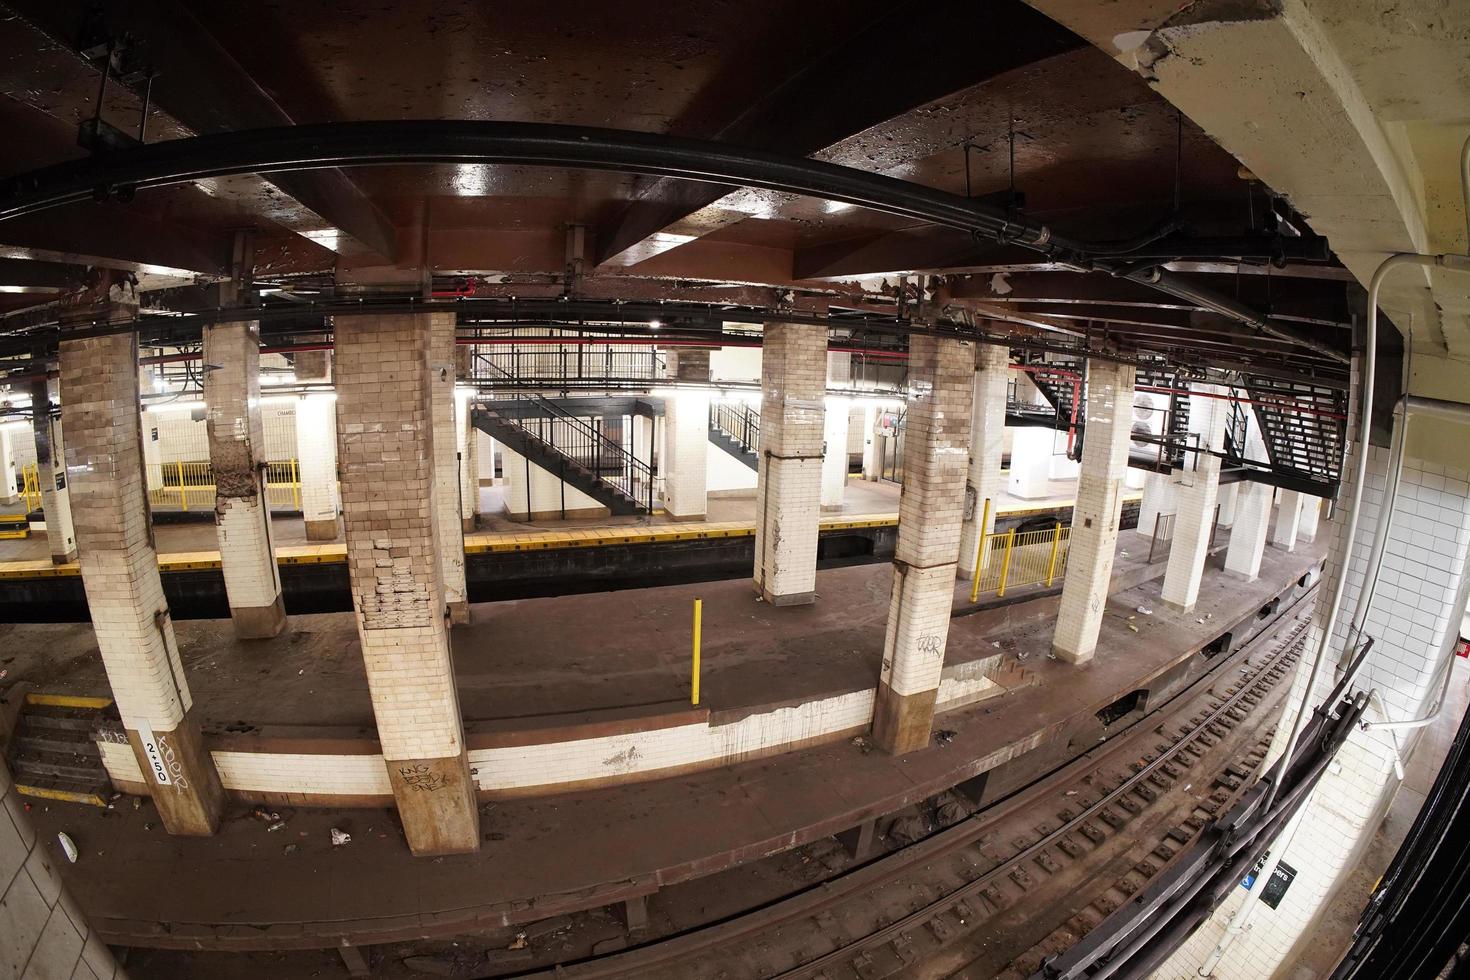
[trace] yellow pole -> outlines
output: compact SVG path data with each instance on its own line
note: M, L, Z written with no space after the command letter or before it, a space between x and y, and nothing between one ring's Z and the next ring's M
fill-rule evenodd
M291 458L290 463L290 476L292 483L292 497L294 506L293 510L301 511L299 467L297 458Z
M1004 597L1015 536L1015 528L1008 531L997 596Z
M183 465L182 461L177 461L176 466L178 481L181 510L188 511L187 494L185 489Z
M1059 543L1061 528L1061 523L1057 521L1054 529L1046 582L1048 588L1053 584L1058 556L1059 550Z
M975 558L975 567L970 598L971 603L977 601L980 587L980 581L987 542L992 500L986 497Z
M691 703L696 706L699 704L700 692L700 671L702 620L702 599L696 598L693 604L693 633Z

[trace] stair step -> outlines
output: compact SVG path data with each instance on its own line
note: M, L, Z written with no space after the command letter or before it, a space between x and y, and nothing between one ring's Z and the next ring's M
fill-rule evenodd
M23 714L22 725L50 731L71 731L85 734L89 733L98 720L98 712L84 709L43 709L36 706L29 706Z
M39 777L74 779L85 781L106 780L106 774L99 757L89 758L72 753L31 750L27 749L13 753L10 762L17 782L29 780Z
M52 777L23 778L17 773L15 784L16 792L22 795L53 801L76 803L105 808L113 792L110 781L94 779L67 779Z
M71 754L92 758L100 758L100 753L94 741L86 734L62 730L30 730L23 724L12 738L12 743L19 751L32 751L61 754Z

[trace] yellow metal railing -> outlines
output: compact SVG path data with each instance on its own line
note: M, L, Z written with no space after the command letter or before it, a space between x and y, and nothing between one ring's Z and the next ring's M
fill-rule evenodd
M986 534L980 543L976 573L972 582L971 601L975 601L982 592L991 592L1003 597L1007 589L1033 585L1051 586L1064 577L1069 549L1070 527L1062 527L1059 522L1052 528L1018 533L1014 530Z
M39 481L38 464L33 463L22 466L22 482L21 493L27 513L40 508L41 496Z
M212 509L215 504L216 487L211 465L208 461L177 461L146 465L149 506L175 508L182 511ZM298 461L291 459L271 461L266 464L266 500L269 509L300 510L300 485Z

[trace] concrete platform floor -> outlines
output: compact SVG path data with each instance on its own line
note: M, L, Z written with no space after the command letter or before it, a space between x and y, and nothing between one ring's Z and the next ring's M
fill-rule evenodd
M451 631L462 713L466 721L524 719L685 702L690 694L692 600L703 599L702 706L719 711L876 685L892 580L890 562L819 571L816 604L780 608L758 601L747 579L475 604L471 623ZM228 620L180 620L174 625L188 681L203 726L339 726L370 730L373 718L354 618L350 612L291 616L287 631L273 640L237 641ZM68 624L0 624L0 667L9 671L5 684L28 680L46 693L109 696L109 689L90 623ZM1137 535L1123 533L1115 560L1115 577L1135 581L1140 574L1164 575L1162 560L1147 569L1147 548ZM996 652L995 641L976 628L977 620L961 616L952 631L950 663ZM955 610L969 609L969 582L955 582ZM1217 549L1228 541L1228 531L1219 531ZM1037 590L1012 589L1011 599Z
M558 531L591 531L601 527L653 526L680 526L663 514L523 522L511 521L504 516L503 486L481 487L481 533L524 533L537 530ZM218 539L214 525L208 518L196 521L167 521L155 524L155 548L160 555L217 551ZM823 515L897 515L900 491L898 484L851 479L848 484L843 507ZM1075 492L1075 480L1052 481L1046 498L1026 499L1003 494L997 504L1002 513L1070 506ZM754 522L755 513L754 491L738 496L711 497L706 520L710 522ZM44 561L50 555L43 531L24 539L0 539L0 564L24 561ZM301 517L278 515L272 517L273 536L277 548L309 544ZM1127 491L1125 500L1136 499L1141 491Z
M1261 580L1247 584L1210 569L1193 612L1175 613L1161 605L1157 580L1120 592L1109 599L1097 658L1081 669L1048 659L1050 622L987 632L980 616L956 618L954 643L994 643L1026 656L1042 683L944 716L943 726L957 733L949 743L895 758L846 741L716 770L580 793L492 802L482 807L484 843L478 855L421 860L409 856L390 810L296 811L281 834L271 834L236 807L217 836L200 839L171 838L161 830L151 802L110 812L52 804L32 812L43 833L67 830L82 850L77 864L58 863L93 924L112 941L179 947L196 942L245 948L330 945L345 935L366 943L409 933L447 933L534 919L606 903L794 846L923 799L1006 758L1022 740L1091 713L1198 647L1293 582L1320 558L1317 551L1267 549ZM819 644L811 632L787 657L836 648L840 657L867 656L882 634L853 622L834 596L872 594L886 568L826 571L818 583L827 600L805 613L826 625L829 636ZM678 651L687 589L669 589L664 620L653 615L653 605L616 597L639 627L630 638L604 626L581 649L618 651L609 658L631 657L640 635L667 635ZM488 672L519 685L517 701L529 696L525 680L515 675L558 646L541 639L531 651L506 640L482 652ZM199 686L237 670L233 661L248 654L225 646L210 653L194 645L188 654ZM333 712L343 694L325 673L296 676L314 694L296 700ZM777 655L769 627L744 628L740 645L755 662ZM589 692L605 681L562 666L553 691L560 706L577 686ZM333 849L328 838L333 825L353 833L353 843ZM257 669L273 670L280 645L258 654ZM198 696L213 715L226 692L213 689ZM572 634L539 614L535 619L557 639ZM781 673L769 659L759 672L769 683ZM842 653L844 641L866 637L865 647ZM317 641L310 648L326 654L335 644ZM711 692L730 681L714 674ZM490 705L499 694L476 691ZM57 639L77 628L59 627ZM214 664L199 672L202 656Z

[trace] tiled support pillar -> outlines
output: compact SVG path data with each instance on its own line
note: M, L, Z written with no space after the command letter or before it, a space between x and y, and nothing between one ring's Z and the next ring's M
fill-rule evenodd
M1190 433L1199 438L1196 444L1209 452L1185 452L1184 469L1179 473L1176 494L1177 513L1162 591L1162 600L1172 608L1185 611L1192 609L1196 602L1214 528L1221 460L1211 453L1223 450L1229 402L1209 395L1225 394L1226 390L1216 385L1194 384L1191 388Z
M958 575L968 580L973 577L982 538L993 526L1002 486L1002 465L1007 387L1009 378L1009 349L1002 345L978 344L975 348L976 353L973 380L973 399L963 521L959 549ZM985 525L986 501L990 501L989 526Z
M1301 512L1304 496L1296 491L1281 489L1277 513L1271 540L1272 544L1290 552L1295 550Z
M1218 525L1224 528L1230 528L1234 525L1239 482L1220 485L1218 499L1219 510Z
M756 498L754 588L766 601L780 606L814 602L821 499L825 413L824 398L827 367L825 331L801 324L771 323L765 326L762 353L762 392L760 450Z
M1052 649L1058 658L1077 665L1093 658L1109 591L1118 533L1131 430L1135 367L1092 360L1088 370L1086 408L1086 432L1070 537L1068 562Z
M1309 543L1315 541L1318 530L1323 502L1322 498L1311 495L1303 494L1296 540Z
M471 406L468 392L457 393L456 404L456 447L459 458L459 472L460 482L459 493L461 526L464 532L470 532L478 527L480 508L480 493L479 460L477 431L471 419Z
M429 325L419 316L354 316L336 322L339 444L350 585L379 739L408 844L417 855L476 851L479 843L475 785L470 775L453 669L438 547L436 488Z
M1252 481L1242 481L1238 484L1235 519L1226 553L1225 569L1251 582L1258 577L1271 517L1273 487Z
M460 499L461 483L458 431L456 421L456 403L455 387L457 374L455 335L457 316L453 313L434 313L427 316L430 335L430 375L433 436L434 498L438 511L436 523L445 602L453 625L470 622L470 609L467 597L462 511Z
M26 810L36 801L19 796L4 761L0 761L0 923L0 976L66 980L111 980L126 977L106 944L95 934L59 875L51 870L58 860L55 839L37 834Z
M707 389L688 388L678 390L665 400L665 432L660 464L664 477L664 509L674 521L702 521L707 515L707 457L710 397ZM709 381L709 349L682 348L668 357L674 380Z
M17 483L17 468L15 464L14 441L15 437L10 430L0 428L0 503L11 505L18 500Z
M1177 494L1178 486L1178 474L1163 474L1150 472L1146 475L1136 528L1137 533L1152 538L1158 525L1158 517L1176 514L1178 510Z
M128 333L60 343L61 395L67 439L66 452L81 573L97 642L121 719L165 828L172 834L209 835L218 827L224 795L215 764L202 739L161 582L146 502L142 468L136 334Z
M1438 463L1406 455L1397 493L1398 499L1379 584L1362 632L1375 641L1355 689L1377 692L1390 719L1402 721L1427 713L1443 679L1435 674L1442 642L1455 639L1462 613L1455 600L1470 554L1470 474L1453 463L1463 461L1460 442L1442 447L1446 460ZM1277 907L1258 905L1247 929L1236 937L1209 976L1223 980L1302 975L1291 967L1319 939L1318 923L1345 906L1340 888L1358 868L1399 786L1393 758L1413 746L1415 732L1354 729L1308 800L1295 833L1272 848L1297 873ZM1370 447L1362 515L1347 577L1343 604L1316 688L1308 694L1306 657L1294 672L1292 687L1264 766L1283 753L1293 717L1303 705L1316 706L1329 694L1348 645L1348 629L1366 578L1368 557L1382 520L1389 453L1384 447ZM1304 649L1317 650L1344 553L1358 457L1348 452L1336 513L1321 528L1331 543ZM1251 892L1239 888L1155 976L1193 977L1200 962L1214 949ZM1384 716L1376 704L1369 707L1365 720L1378 723ZM1448 739L1456 720L1449 715L1440 722Z
M848 443L851 403L849 399L842 397L831 397L826 404L824 435L824 455L821 480L821 506L824 511L840 511L844 505L849 465L849 447ZM828 352L827 357L827 387L845 388L851 382L851 354L846 352Z
M827 399L825 417L823 447L824 452L821 476L821 508L825 511L841 511L844 505L848 475L849 453L848 440L851 403L847 398L834 396Z
M65 564L77 559L77 543L64 455L65 446L62 419L53 416L52 410L57 401L57 382L38 381L33 384L31 396L37 475L50 555L54 564Z
M1035 499L1047 497L1050 492L1050 480L1051 462L1056 434L1053 429L1037 426L1019 426L1013 432L1007 488L1009 495L1025 499Z
M244 640L278 636L286 622L279 571L274 554L270 516L264 492L264 436L260 405L258 323L237 321L204 328L202 358L204 363L203 388L210 459L216 485L215 515L223 575L235 634Z
M340 535L340 506L337 467L336 400L334 393L304 394L297 405L295 418L296 450L302 512L307 539L315 541L333 541Z
M881 463L881 438L876 432L878 409L872 402L863 405L863 425L864 439L863 446L862 479L874 483L880 479Z
M889 753L901 754L928 746L950 623L969 456L975 353L970 343L917 334L910 337L909 390L903 467L905 479L901 496L899 531L880 680L875 701L872 737Z

